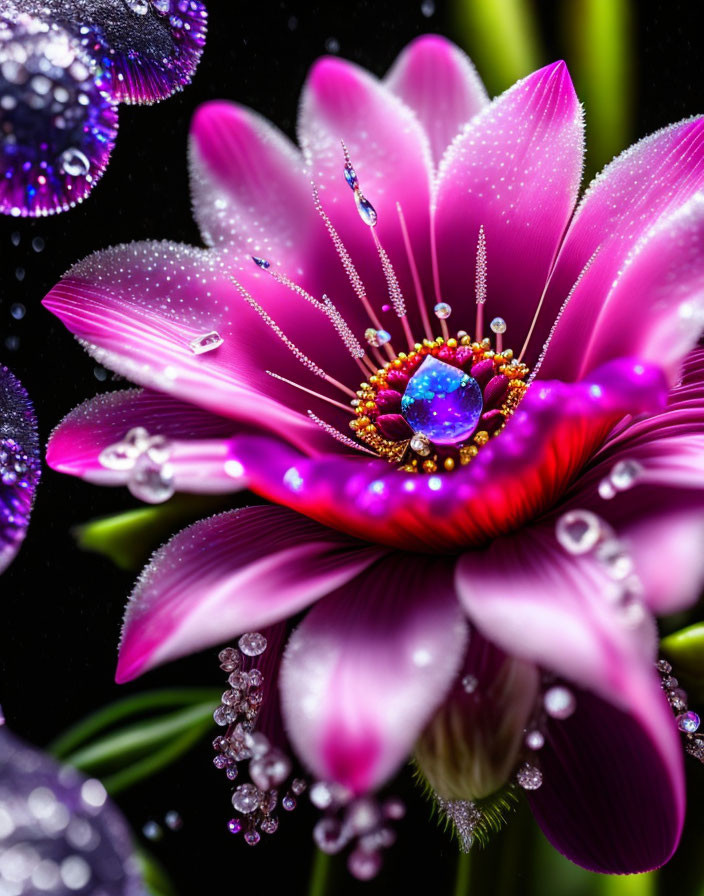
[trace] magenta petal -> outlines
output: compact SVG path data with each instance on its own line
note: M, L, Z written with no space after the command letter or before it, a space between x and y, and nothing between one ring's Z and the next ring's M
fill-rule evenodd
M533 338L528 362L533 363L559 311L586 265L594 257L577 290L561 316L542 366L541 376L577 379L583 356L581 350L590 334L601 311L604 300L629 255L644 236L660 222L680 209L704 187L704 118L686 120L650 135L620 155L592 182L579 206L564 242L546 293L540 325Z
M231 280L234 275L250 286L264 303L270 291L282 288L257 270L251 261L243 271L230 259L213 252L170 243L135 243L95 253L74 267L45 298L44 303L100 362L134 381L223 415L281 433L304 450L314 450L316 445L336 445L304 414L307 407L319 408L317 400L301 399L301 393L267 375L268 368L319 389L322 381L303 368L242 297ZM303 301L288 296L289 307L293 306L302 325L309 320L307 313L317 314L316 323L320 328L322 317ZM211 337L216 342L210 350L200 352L195 345ZM336 357L356 369L348 355L338 351Z
M339 782L357 794L377 787L393 774L411 751L414 741L450 687L464 652L467 631L451 585L452 565L396 554L383 559L314 607L289 639L280 679L284 717L289 737L302 761L322 780Z
M415 309L413 285L396 204L401 203L422 283L430 283L430 192L433 166L427 136L413 112L381 82L357 66L336 58L324 57L316 62L308 76L301 98L298 126L299 141L310 166L310 176L318 186L320 199L362 276L367 293L378 313L387 295L387 288L376 248L368 226L361 219L343 173L344 159L340 140L345 141L363 193L378 213L376 231L392 262L407 300L410 323L415 332L421 332ZM329 277L329 267L319 267L319 272L310 271L311 285L343 303L343 311L356 302L348 285L345 291L336 291ZM392 313L382 318L384 326L394 338L401 338L399 326Z
M485 230L488 261L488 296L485 315L487 320L499 315L508 322L507 340L518 350L525 337L576 199L582 170L583 140L582 112L565 64L561 61L540 70L514 85L471 121L442 160L437 187L436 232L442 297L464 317L473 318L474 291L467 286L475 282L475 249L481 225Z
M385 78L386 86L416 113L428 136L435 165L439 163L445 151L463 126L489 103L486 91L472 63L462 50L444 37L430 34L415 39L402 51Z
M579 360L576 377L582 377L595 367L615 357L627 354L660 364L666 372L671 383L676 380L682 358L696 343L704 326L704 268L702 262L704 242L704 197L697 195L673 215L663 220L634 249L607 295L602 301L600 313L589 330L589 318L583 321L585 337L571 351L571 361ZM585 301L584 296L593 288L587 276L573 294L576 315ZM583 310L591 319L592 310L590 305ZM548 347L546 358L551 358L552 347ZM561 332L559 323L555 337Z
M552 525L525 530L521 535L496 540L484 551L465 554L459 561L456 584L460 598L475 626L507 652L534 662L601 697L612 707L604 705L604 725L589 709L600 701L579 691L574 722L549 727L557 756L544 749L543 786L532 801L543 828L553 844L576 862L594 870L610 872L634 872L656 867L669 859L679 841L684 813L684 787L681 746L674 720L653 667L657 643L656 631L646 610L638 617L623 615L618 603L608 598L614 584L592 558L567 554L557 543ZM595 812L605 813L597 824ZM562 807L551 814L559 800Z
M110 446L120 442L130 430L141 427L151 436L164 436L170 444L169 463L173 470L176 491L204 493L226 493L243 488L243 474L226 463L228 459L228 440L236 426L233 421L216 416L195 406L154 392L133 389L100 395L82 404L69 413L52 433L47 450L47 463L54 469L103 485L125 485L131 471L111 468L100 461L100 454Z
M299 258L305 255L313 234L320 243L324 237L312 200L310 185L300 152L284 135L263 118L250 110L229 102L215 101L204 104L197 109L191 125L190 148L191 188L195 215L205 242L211 245L226 244L249 256L253 255L279 263L294 276L299 266Z
M5 570L16 554L26 534L36 489L41 473L40 454L36 420L32 406L25 389L7 368L0 365L0 573Z
M577 691L577 707L573 716L563 721L549 721L545 746L540 753L543 785L528 796L535 817L552 845L574 862L592 871L613 874L644 872L660 867L672 856L678 844L684 818L684 797L680 750L671 711L654 679L643 693L636 717L624 712L585 691Z
M348 539L282 508L263 506L225 513L199 522L179 533L155 554L138 581L126 610L116 678L118 682L127 681L162 663L282 620L353 578L382 554L381 550Z
M231 456L243 465L251 489L261 495L356 537L404 549L447 553L485 543L493 537L514 530L552 506L624 414L651 410L664 404L666 390L659 369L625 359L605 366L584 382L573 384L535 382L500 436L489 441L468 466L430 476L401 473L387 463L354 456L325 456L309 459L284 444L268 438L235 437Z

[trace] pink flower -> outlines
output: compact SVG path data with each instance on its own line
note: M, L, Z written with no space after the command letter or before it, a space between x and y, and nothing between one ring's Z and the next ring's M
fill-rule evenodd
M583 866L603 872L636 872L662 865L677 847L684 816L683 747L654 666L657 642L653 616L690 606L702 585L704 352L695 348L701 330L704 277L704 119L689 119L646 138L611 163L574 210L583 165L582 112L564 63L550 64L490 103L468 59L445 39L429 36L408 46L383 82L337 58L317 62L304 89L298 129L303 154L254 112L225 102L206 103L194 117L191 147L193 202L207 250L165 243L138 243L106 250L76 265L44 301L99 361L145 388L98 397L72 412L53 433L46 459L59 470L156 500L174 491L229 492L245 486L276 504L236 510L190 526L157 553L138 583L127 610L117 676L122 682L168 660L285 619L315 604L289 638L280 675L283 717L292 746L313 775L363 794L386 781L417 745L430 781L451 799L458 780L432 740L453 712L483 729L498 705L506 709L482 743L510 724L490 773L467 797L504 781L523 761L542 772L542 786L527 791L536 818L555 847ZM439 433L406 448L413 413L399 397L427 353L443 362L438 371L462 391L461 414L482 413L474 433L449 446ZM401 357L362 391L360 409L346 410L363 377L358 347L369 328L366 358ZM520 356L527 370L460 335L489 336L484 316ZM567 712L543 713L540 695L553 682L568 682ZM523 727L538 718L546 744L540 751L523 747ZM495 676L503 683L491 707L481 703ZM351 437L388 458L380 460L348 447ZM387 461L397 450L420 473ZM421 351L409 359L408 330ZM350 153L345 184L341 138ZM533 377L527 391L507 382ZM476 697L460 682L478 678ZM418 399L432 429L434 410ZM270 371L326 399L269 376ZM345 244L338 256L330 230Z

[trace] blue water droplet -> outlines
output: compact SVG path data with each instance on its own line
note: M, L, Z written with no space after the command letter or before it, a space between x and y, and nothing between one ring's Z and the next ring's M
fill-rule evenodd
M262 269L267 269L270 267L270 263L266 260L260 257L252 256L253 261Z
M359 190L355 190L355 200L359 214L365 224L371 227L375 226L377 222L377 213L372 205L363 195Z
M346 163L344 167L344 175L347 183L351 189L355 190L359 185L357 176L355 170L351 164Z
M456 368L432 356L428 356L410 380L402 398L401 406L402 414L415 432L422 432L435 444L455 444L470 436L475 430L483 408L482 391L476 379Z

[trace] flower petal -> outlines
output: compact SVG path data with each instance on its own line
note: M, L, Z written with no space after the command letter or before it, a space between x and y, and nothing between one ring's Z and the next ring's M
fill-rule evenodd
M466 627L452 590L452 564L394 554L379 561L366 572L317 604L291 636L284 658L280 681L284 719L291 741L303 762L322 780L339 782L357 794L377 787L392 775L410 752L416 738L450 686L462 660L466 638Z
M302 401L300 391L267 375L268 369L318 388L327 386L303 367L241 296L231 280L235 276L260 296L283 288L250 265L241 271L233 260L217 253L170 243L135 243L98 252L76 265L43 301L101 363L143 385L165 392L214 412L283 434L294 444L311 451L322 442L330 451L331 441L305 414L306 407L329 407L315 399ZM313 344L326 345L319 337L322 315L302 299L297 301L287 291L289 315L294 316ZM338 360L356 383L360 373L346 352L336 351L323 356L323 362ZM224 340L220 346L201 353L190 344L212 333ZM313 314L316 328L309 325Z
M414 288L396 204L401 203L422 284L430 281L430 185L433 166L427 136L414 114L383 84L363 69L337 58L325 57L315 63L303 88L298 125L299 141L310 164L310 175L319 188L320 200L362 276L366 290L378 315L388 292L377 250L368 226L360 220L353 196L343 177L344 159L340 140L347 146L363 193L375 208L379 219L375 230L391 260L406 298L411 326L414 332L421 333L413 296ZM328 267L324 266L319 273L311 272L312 291L327 292L346 309L355 301L348 285L345 293L331 292ZM400 328L393 312L387 312L381 322L394 338L400 337Z
M587 273L569 301L575 303L576 314L583 305L590 319L582 321L588 338L582 337L577 345L570 346L570 372L575 369L577 378L581 378L596 366L624 353L661 364L671 383L676 380L683 357L696 343L704 327L704 196L698 194L673 215L660 221L633 250L601 305L597 318L592 320L591 305L587 309L583 294L594 289ZM555 331L555 352L566 351L566 341L560 337L561 323ZM552 342L545 353L550 366L559 363L552 356Z
M588 188L567 233L547 289L539 326L534 335L527 361L533 363L557 315L586 265L594 258L560 317L541 367L541 376L576 379L582 360L581 350L600 313L604 299L628 256L640 240L663 219L678 211L704 186L704 117L677 123L653 134L628 149L607 166Z
M304 256L313 231L318 239L320 223L314 209L309 182L300 152L282 133L255 112L230 102L212 101L200 106L193 117L190 136L190 161L191 189L195 216L205 242L210 245L225 244L246 255L253 255L280 262L293 271L298 256Z
M545 745L540 755L544 784L528 795L534 815L553 846L573 861L589 870L605 873L634 873L648 871L661 866L673 855L679 841L684 817L684 799L681 748L677 741L672 714L656 681L644 682L637 694L642 702L632 704L637 713L631 715L584 691L577 691L577 708L572 717L562 721L548 720Z
M637 413L664 404L665 390L660 371L624 360L607 366L580 384L538 383L530 387L517 411L497 438L490 440L468 466L436 475L403 474L385 462L349 456L306 458L291 448L267 438L235 437L231 456L243 465L250 489L277 503L286 505L325 524L358 537L407 550L450 552L476 544L482 545L495 536L517 528L554 504L624 413Z
M116 680L125 682L160 664L246 632L270 625L291 615L354 577L380 556L381 551L332 532L285 509L266 506L228 512L197 523L176 535L155 554L137 583L126 610Z
M171 450L169 462L174 471L174 480L177 491L204 493L226 493L243 487L242 476L232 476L233 468L226 465L228 454L227 439L231 436L236 425L230 420L216 416L197 407L151 391L134 389L99 395L77 407L64 418L51 435L47 451L47 463L55 470L80 477L100 485L125 485L131 471L111 469L100 462L100 456L104 449L121 441L130 430L139 427L145 428L150 436L162 435L170 442Z
M541 69L513 86L471 121L443 158L438 180L435 224L442 297L463 314L464 328L472 329L474 298L471 286L475 279L475 251L480 227L484 227L488 262L488 296L486 306L488 317L501 316L508 322L508 338L517 350L526 335L575 202L582 169L583 145L582 112L564 62L559 62Z
M445 151L464 124L480 112L489 101L486 90L469 58L459 47L440 35L427 34L415 39L402 51L385 78L386 86L415 112L429 139L434 162L438 164Z
M6 367L0 365L0 573L5 570L16 554L26 534L36 489L41 473L40 454L36 420L33 408L26 391L22 385ZM19 472L16 465L21 465Z
M506 651L535 662L604 699L602 725L591 708L601 702L579 691L574 721L550 725L549 732L556 751L543 750L543 785L531 800L544 831L553 844L575 862L593 870L614 873L644 871L662 864L672 855L680 837L684 813L684 786L681 749L673 717L653 668L657 641L654 627L645 610L640 617L624 615L622 606L608 599L610 580L593 559L568 555L558 546L551 525L524 530L521 535L496 540L485 550L466 554L459 560L456 584L461 600L475 625Z
M691 352L685 364L682 384L671 391L665 409L625 427L613 437L575 484L564 504L562 512L575 507L591 509L609 522L623 541L636 564L647 604L656 614L669 614L690 606L699 598L704 581L704 555L701 548L704 538L704 349ZM623 465L630 465L638 471L630 487L621 482L619 488L608 488L602 492Z

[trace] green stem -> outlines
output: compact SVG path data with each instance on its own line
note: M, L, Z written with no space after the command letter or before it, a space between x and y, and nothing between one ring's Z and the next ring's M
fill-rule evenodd
M167 689L142 693L116 702L105 707L90 715L69 728L49 745L48 750L57 758L64 759L81 744L90 739L93 735L126 717L153 709L171 706L186 706L198 702L211 701L212 706L218 703L219 692L204 688L185 688L183 689Z
M454 896L467 896L470 885L471 855L470 851L466 853L461 852L458 857L456 869L456 874L454 892Z
M150 776L173 762L185 753L201 739L205 730L204 726L195 726L191 730L183 734L180 738L176 738L160 750L135 763L130 766L102 779L104 785L109 794L114 795L132 786L141 780Z
M326 896L331 878L332 860L331 856L316 849L313 858L309 883L308 896Z
M196 728L199 733L204 726L212 724L213 702L200 703L148 722L140 722L128 728L106 736L64 757L66 762L86 771L92 771L104 766L114 759L131 755L176 738L184 732L190 733Z

